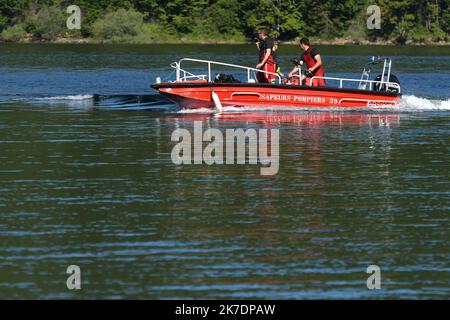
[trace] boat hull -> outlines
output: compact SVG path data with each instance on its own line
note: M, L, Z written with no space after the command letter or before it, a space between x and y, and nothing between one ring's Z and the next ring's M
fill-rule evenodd
M235 83L231 84L207 83L190 83L186 82L180 83L174 83L163 83L152 85L153 88L157 90L162 94L186 109L215 108L214 102L212 98L212 93L215 92L221 101L222 106L231 106L240 107L244 106L257 107L307 108L313 107L322 108L360 108L380 106L394 106L398 104L401 97L401 94L351 89L345 89L326 87L315 87L283 85Z

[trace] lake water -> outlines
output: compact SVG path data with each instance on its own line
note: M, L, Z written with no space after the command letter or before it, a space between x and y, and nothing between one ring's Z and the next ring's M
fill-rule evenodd
M0 44L0 298L150 298L154 299L219 298L307 299L312 298L450 298L449 232L450 184L449 179L450 47L318 47L325 62L327 75L357 77L368 56L380 54L392 57L394 72L400 79L403 95L400 106L389 110L341 111L279 111L229 110L223 114L184 112L149 88L157 76L167 78L171 73L167 64L182 57L195 57L253 66L257 55L253 46L221 46L163 45L145 46ZM222 129L231 128L280 129L280 169L276 176L261 176L259 165L173 165L170 155L174 144L170 138L176 128L192 129L195 121L202 121L204 126ZM82 289L71 291L66 286L68 265L80 265ZM367 290L368 265L378 265L381 270L381 290ZM289 58L299 54L295 46L282 46L279 55L283 71L289 71ZM105 97L101 102L93 98L98 95Z

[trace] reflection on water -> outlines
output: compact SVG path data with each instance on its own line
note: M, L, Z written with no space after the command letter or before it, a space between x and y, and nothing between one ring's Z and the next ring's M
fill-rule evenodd
M194 114L82 109L69 109L65 106L38 107L25 104L3 104L1 108L0 133L1 156L0 207L2 219L0 225L1 248L0 297L5 298L289 298L448 298L448 231L445 226L448 219L448 122L441 114L420 114L312 112L250 112L222 114ZM227 128L280 128L280 170L278 176L260 177L258 165L206 165L174 166L169 157L174 143L169 138L176 127L192 130L194 121L203 121L204 127ZM77 263L82 269L82 290L77 293L65 288L66 266ZM382 272L382 290L374 292L366 289L366 268L371 264L380 265Z
M294 126L316 127L321 126L385 126L398 125L400 121L400 114L384 113L375 114L356 112L352 113L344 112L308 112L296 111L284 112L270 111L266 112L256 111L251 112L245 111L243 112L230 112L208 114L200 113L186 113L175 116L167 117L169 121L181 122L200 121L210 122L211 120L219 122L238 122L242 128L242 124L248 125L254 123L259 123L263 128L278 127L279 124L285 123Z

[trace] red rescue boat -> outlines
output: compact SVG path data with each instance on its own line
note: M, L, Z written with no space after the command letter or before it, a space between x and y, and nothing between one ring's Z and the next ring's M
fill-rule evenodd
M256 83L256 74L263 71L253 68L225 63L203 60L185 58L171 64L176 71L176 80L172 82L162 82L158 79L152 87L185 109L212 108L222 110L224 106L245 107L316 108L356 108L394 106L398 104L401 97L401 89L397 78L391 72L391 58L373 58L370 62L365 66L360 79L352 79L329 77L321 77L327 82L327 86L320 87L294 84L276 74L277 84ZM196 74L189 72L181 67L187 62L204 64L207 68L207 74ZM212 67L235 69L240 71L240 76L220 73L212 78ZM383 63L382 73L373 80L370 80L370 73L374 65ZM300 83L304 82L305 77L300 68L297 81L291 82Z

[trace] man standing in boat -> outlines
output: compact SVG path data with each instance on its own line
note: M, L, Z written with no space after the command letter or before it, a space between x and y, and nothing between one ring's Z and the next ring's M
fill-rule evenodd
M274 40L268 36L268 32L266 28L258 29L258 40L259 40L256 44L259 51L259 63L256 68L266 72L276 73L276 62L274 56ZM258 72L257 75L257 79L259 83L275 83L276 76L273 74Z
M308 39L303 37L300 41L300 47L304 52L301 57L300 62L302 66L304 62L308 68L306 77L302 77L302 84L306 80L306 85L311 86L325 86L326 84L325 80L321 78L311 79L314 77L324 77L325 75L321 57L317 50L311 47ZM289 74L288 78L292 78L299 71L299 67L296 66Z

